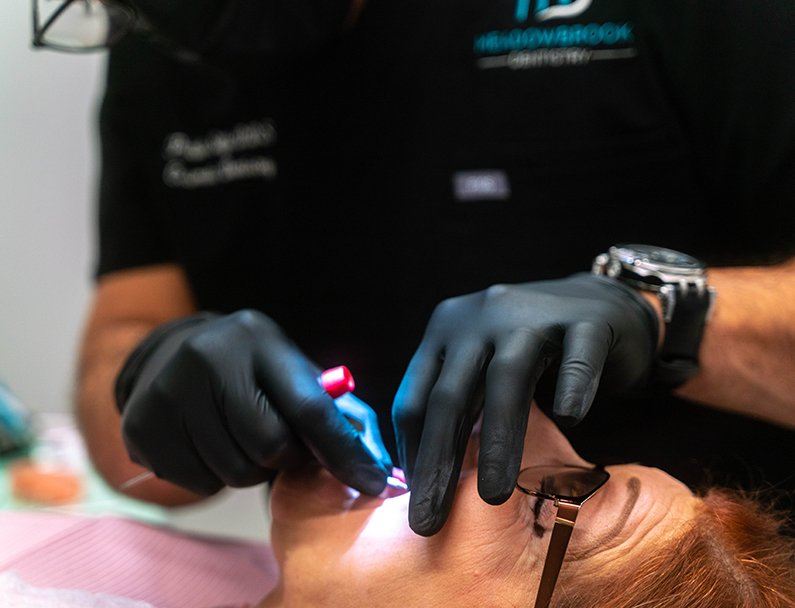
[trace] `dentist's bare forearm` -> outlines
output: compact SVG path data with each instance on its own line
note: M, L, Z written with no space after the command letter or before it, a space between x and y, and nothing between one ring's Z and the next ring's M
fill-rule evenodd
M715 269L710 271L710 282L717 288L718 296L713 317L706 329L700 353L701 372L677 391L680 396L715 407L759 418L789 427L795 427L795 259L776 266Z
M81 348L77 382L76 407L79 423L94 466L111 486L116 488L145 471L130 460L122 438L120 416L115 405L114 388L116 377L129 354L154 327L175 317L190 315L194 311L187 298L174 288L175 278L170 270L157 268L139 275L111 276L99 284ZM134 498L171 506L197 501L197 496L172 484L153 478L123 491ZM164 305L158 296L158 292L168 293L168 303Z

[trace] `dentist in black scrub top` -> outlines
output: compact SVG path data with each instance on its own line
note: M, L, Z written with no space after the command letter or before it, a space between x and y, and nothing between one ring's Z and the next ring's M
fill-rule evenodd
M396 455L411 485L410 524L420 534L431 535L445 525L465 445L474 423L482 416L478 490L490 504L505 501L514 488L530 402L548 410L592 462L636 461L660 466L696 487L705 480L792 489L792 430L795 425L795 76L795 10L783 0L751 5L737 0L527 0L276 2L157 3L137 0L133 29L111 51L100 121L102 147L97 288L81 354L77 412L98 470L116 487L146 467L159 477L128 492L166 505L188 502L226 486L246 486L270 479L287 461L314 456L343 481L368 494L382 490L389 466L375 459L314 379L319 368L345 362L358 378L361 397L384 415L392 402Z

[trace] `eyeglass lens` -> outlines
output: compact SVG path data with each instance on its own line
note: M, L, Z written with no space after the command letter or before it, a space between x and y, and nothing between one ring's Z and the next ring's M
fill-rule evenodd
M132 27L135 17L131 10L121 5L103 0L73 0L64 7L64 0L35 0L38 8L39 22L43 27L56 12L60 12L42 35L41 43L58 48L79 50L108 46L114 43Z
M609 474L601 468L590 468L559 466L539 466L525 469L520 472L517 484L521 489L527 492L545 494L573 500L580 500L586 498L607 481Z

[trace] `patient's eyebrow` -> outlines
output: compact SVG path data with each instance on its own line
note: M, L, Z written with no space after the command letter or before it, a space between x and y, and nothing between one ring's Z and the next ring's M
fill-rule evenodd
M595 553L604 549L606 544L619 535L625 526L640 496L641 482L639 478L633 476L628 479L626 485L628 495L619 514L613 521L609 528L589 543L590 547L586 549L578 551L569 551L572 560L576 560L583 559Z

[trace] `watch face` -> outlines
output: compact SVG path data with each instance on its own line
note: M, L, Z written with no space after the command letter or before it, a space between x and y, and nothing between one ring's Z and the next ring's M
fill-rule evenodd
M631 245L618 245L615 249L616 254L625 262L637 265L653 265L679 272L696 271L704 269L704 264L692 256L670 249L648 245L629 244Z

